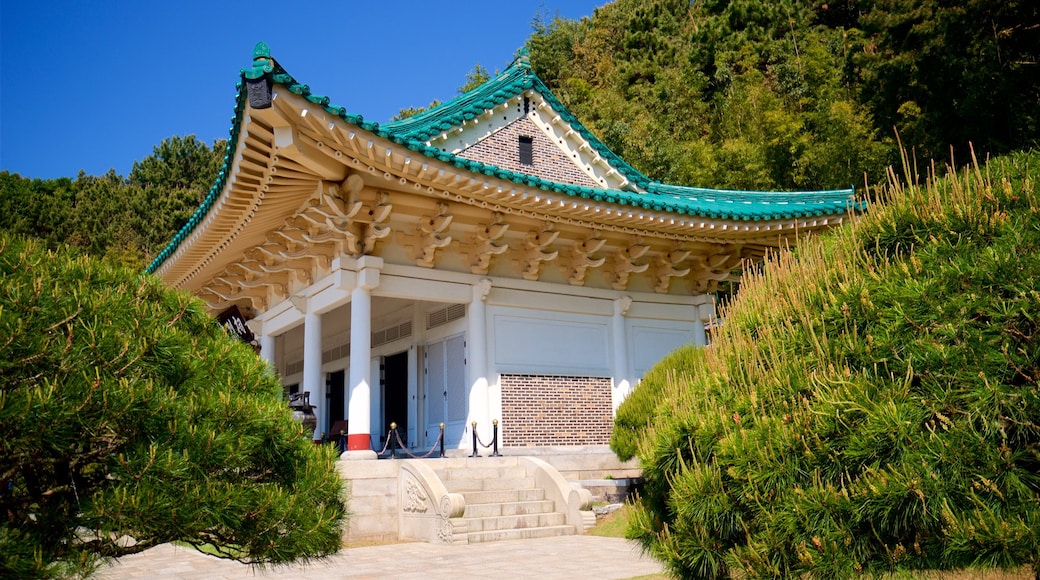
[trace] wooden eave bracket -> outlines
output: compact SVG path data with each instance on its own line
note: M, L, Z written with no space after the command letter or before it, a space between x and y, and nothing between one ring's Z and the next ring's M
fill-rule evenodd
M612 287L616 290L623 290L627 289L630 275L634 273L641 273L646 271L649 267L649 263L637 264L636 261L645 255L649 249L649 245L643 244L640 238L635 243L626 248L622 248L616 251L613 257L613 261L614 277L612 283Z
M473 244L470 263L471 272L475 274L487 274L489 270L492 256L499 255L510 249L508 244L501 242L509 228L509 224L505 223L502 213L494 212L491 223L480 225L471 237Z
M419 267L434 268L438 255L438 251L450 245L452 241L452 237L447 231L454 217L448 214L449 205L445 203L438 203L438 214L434 216L422 216L415 226L415 233L411 235L401 234L401 241L408 249L410 259L414 260Z
M668 293L671 278L678 277L683 277L687 275L691 272L691 268L678 268L678 265L689 257L692 252L688 250L676 249L670 252L658 255L655 260L655 269L654 290L659 293Z
M549 221L540 233L529 232L525 238L523 246L521 259L523 266L522 277L527 280L537 280L540 275L541 263L555 260L560 252L546 250L554 242L560 233L554 230L554 225Z
M594 233L583 241L576 241L572 247L571 256L571 265L568 280L571 285L580 286L584 285L588 269L601 267L606 261L606 257L593 258L592 254L600 251L607 241L603 238L597 237L599 233Z

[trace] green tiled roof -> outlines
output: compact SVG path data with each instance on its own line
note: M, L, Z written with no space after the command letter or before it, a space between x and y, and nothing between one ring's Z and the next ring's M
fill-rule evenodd
M453 127L461 125L464 120L470 120L528 90L533 90L541 95L557 114L585 139L596 152L630 181L645 189L650 182L648 178L619 157L586 128L568 111L530 67L525 48L516 60L504 71L485 83L445 103L411 117L383 125L388 133L408 139L426 142Z
M774 192L722 190L682 186L652 182L648 188L648 193L660 199L660 208L655 204L654 209L658 209L691 215L715 218L756 221L842 214L851 210L861 211L866 208L865 202L855 202L852 189L788 192Z
M521 185L585 199L689 216L744 221L758 221L842 214L850 210L863 210L866 202L855 202L854 189L802 192L766 192L719 190L673 185L652 181L616 155L583 126L559 101L531 69L524 53L503 72L482 85L434 108L409 118L381 125L349 112L343 107L330 104L329 98L312 92L308 86L298 82L271 58L266 44L260 42L254 50L254 65L241 71L242 80L255 80L268 75L271 81L304 98L347 123L404 146L410 150L472 172L514 182ZM425 144L429 139L512 98L532 88L617 171L647 192L641 193L560 183L471 160ZM240 80L228 149L218 178L200 206L185 225L151 263L147 270L152 273L165 261L200 223L224 189L238 140L247 97L245 83Z

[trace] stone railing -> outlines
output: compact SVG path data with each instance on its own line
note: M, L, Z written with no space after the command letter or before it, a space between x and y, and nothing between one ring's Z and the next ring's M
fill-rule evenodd
M419 539L434 543L466 543L467 522L462 517L465 510L465 500L461 494L448 492L444 485L434 471L422 461L402 461L400 467L398 494L400 504L398 528L400 537Z
M596 516L592 510L593 496L587 489L572 486L556 469L546 462L534 457L524 456L518 458L521 465L526 466L528 475L534 478L538 486L545 490L546 498L555 501L556 511L566 514L567 524L574 526L577 534L582 534L596 524Z

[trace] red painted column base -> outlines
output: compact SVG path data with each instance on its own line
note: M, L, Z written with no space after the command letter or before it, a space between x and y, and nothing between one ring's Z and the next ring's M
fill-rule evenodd
M371 450L371 435L366 433L364 434L347 434L347 451L366 450Z

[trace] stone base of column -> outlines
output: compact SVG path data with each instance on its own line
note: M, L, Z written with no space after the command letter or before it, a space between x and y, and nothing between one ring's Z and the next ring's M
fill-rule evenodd
M365 450L349 450L340 454L340 459L348 461L369 460L374 460L378 459L377 453L370 449Z

